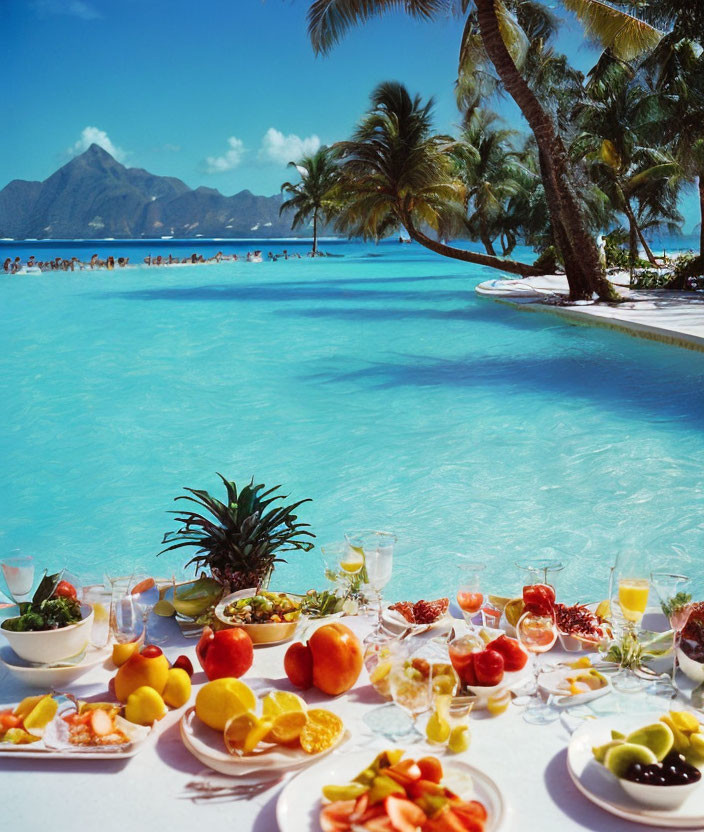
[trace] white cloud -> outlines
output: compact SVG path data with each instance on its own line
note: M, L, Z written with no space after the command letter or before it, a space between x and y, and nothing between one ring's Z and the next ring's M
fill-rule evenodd
M229 148L222 156L210 156L205 159L205 169L208 174L216 174L226 172L231 170L238 166L241 162L245 151L244 142L233 136L227 139Z
M77 156L89 148L91 144L96 144L112 155L118 161L124 161L127 155L125 151L115 145L111 140L105 131L93 126L87 126L83 130L79 139L67 151L68 155L73 156Z
M102 17L98 10L88 3L83 0L33 0L32 7L40 17L45 17L49 15L65 15L79 18L85 20L91 20L98 19Z
M263 136L258 154L258 158L262 161L273 163L279 165L286 165L291 161L295 161L318 150L321 145L319 137L315 134L302 138L295 134L285 134L271 126Z

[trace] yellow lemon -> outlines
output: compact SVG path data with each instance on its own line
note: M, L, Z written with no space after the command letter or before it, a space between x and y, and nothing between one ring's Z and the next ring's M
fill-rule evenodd
M42 694L33 696L25 697L15 708L13 712L15 716L22 718L28 715L35 707L47 694Z
M289 712L280 714L274 718L272 727L267 738L270 741L282 744L289 744L295 742L299 737L308 720L306 713L299 711L291 711Z
M144 725L150 725L165 715L167 709L163 697L153 688L145 685L138 688L128 696L124 712L125 719L135 724Z
M306 709L306 704L300 697L294 693L283 691L274 691L267 694L262 701L262 710L263 716L276 716L280 714L292 712L304 712Z
M321 752L333 746L342 734L344 730L344 724L338 716L324 709L311 709L308 713L308 721L301 731L300 738L301 747L307 754L313 754Z
M466 751L469 749L471 738L471 736L468 725L459 725L454 727L450 733L448 744L448 749L454 753L461 753Z
M224 731L226 724L234 717L246 711L253 711L256 706L256 698L253 692L246 684L235 678L226 677L209 682L200 689L196 697L195 705L197 717L207 725L215 730Z
M120 667L140 648L141 644L140 639L125 643L116 643L113 645L112 656L112 662L116 667Z
M181 668L171 668L168 673L166 685L163 692L163 698L166 704L172 708L178 708L183 706L189 699L191 695L191 681L187 672Z
M596 616L602 619L609 619L611 615L611 606L609 600L602 600L598 605L595 612Z
M341 569L350 574L354 574L360 571L364 565L364 554L357 549L350 548L350 550L340 562Z
M53 719L57 712L58 708L58 704L49 693L40 699L28 714L24 717L23 726L26 731L36 736L41 736L49 722Z
M511 701L511 696L509 691L506 691L490 696L487 702L487 709L492 716L500 715L506 711Z
M274 721L267 717L259 718L250 710L235 717L228 722L224 730L224 738L226 746L230 752L236 751L246 755L252 753L270 731Z

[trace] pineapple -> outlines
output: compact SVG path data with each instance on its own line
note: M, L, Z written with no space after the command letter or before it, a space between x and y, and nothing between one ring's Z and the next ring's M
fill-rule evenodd
M174 499L189 501L206 510L204 514L188 511L172 511L181 527L164 535L162 544L170 544L158 554L184 547L196 547L196 554L185 566L195 565L197 571L209 570L212 577L230 591L248 588L266 589L276 561L282 562L281 554L293 550L308 551L313 548L313 541L304 539L316 537L308 528L309 524L300 523L294 511L308 499L288 505L271 505L286 497L276 493L280 485L266 490L263 484L255 485L253 480L238 492L236 484L218 474L224 483L227 493L227 503L223 504L205 491L186 488L191 496L181 495Z

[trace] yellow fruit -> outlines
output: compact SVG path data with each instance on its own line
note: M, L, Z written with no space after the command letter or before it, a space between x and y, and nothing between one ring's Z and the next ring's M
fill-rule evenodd
M180 708L188 701L191 695L191 681L187 672L181 668L171 668L168 673L166 685L163 692L163 698L166 704L172 708Z
M35 736L42 736L47 725L55 716L58 709L58 705L57 701L53 699L51 695L47 694L41 698L27 715L23 718L23 728L29 733Z
M700 766L704 764L704 736L700 733L693 733L689 735L690 746L685 755L687 762L696 766Z
M209 682L198 691L195 702L196 714L200 720L213 729L219 731L224 731L226 724L233 718L246 711L253 711L256 706L256 698L253 692L246 684L235 678L226 677Z
M364 555L354 548L353 550L346 555L344 559L340 561L340 567L346 572L352 574L359 572L364 565Z
M93 607L94 621L97 622L107 621L109 617L109 613L106 607L100 602L97 602L92 605Z
M140 639L126 643L116 643L113 645L112 658L112 662L116 667L120 667L125 664L132 655L138 650L141 645Z
M41 737L32 735L21 728L17 727L7 730L3 736L3 742L9 742L13 744L27 744L39 741Z
M491 605L497 609L503 611L511 599L507 597L488 594L488 599Z
M306 713L302 711L291 711L286 713L282 713L273 718L273 724L267 740L281 744L289 744L298 740L302 730L308 720Z
M448 749L454 753L461 753L466 751L469 749L471 738L471 736L468 725L460 725L454 727L450 733L448 744Z
M504 609L504 614L508 623L512 626L515 627L524 611L524 603L522 598L514 598L507 603Z
M690 747L690 739L688 735L679 729L675 723L671 713L660 716L660 720L668 726L669 726L673 734L674 742L673 746L676 751L681 754L686 754Z
M262 712L264 716L270 716L274 717L280 714L292 712L304 712L306 709L306 704L300 697L294 693L283 691L274 691L267 694L262 701Z
M265 717L260 719L250 710L233 718L226 726L224 730L225 745L230 753L234 751L246 754L252 753L260 742L264 739L271 729L273 723L271 718Z
M602 600L598 605L595 612L596 616L602 619L609 619L611 616L611 606L609 600Z
M342 734L344 727L342 720L336 715L324 709L311 709L308 713L308 721L301 731L300 738L301 747L306 753L313 754L321 752L333 746Z
M157 615L163 617L171 617L175 615L176 611L172 603L165 599L161 599L153 606L153 612Z
M689 712L680 712L670 711L670 716L675 726L685 733L689 734L699 732L701 727L698 718L693 714Z
M331 802L342 800L354 800L362 794L368 791L367 787L358 783L350 783L341 786L337 785L323 786L322 792L324 797Z
M372 685L376 685L388 676L391 670L392 665L391 661L380 661L369 675L370 682Z
M487 709L492 716L497 716L505 712L509 706L511 701L511 695L509 691L504 691L490 696L487 702Z
M22 718L29 714L35 707L47 694L42 694L33 696L25 697L15 708L13 712L15 716Z
M481 628L479 632L480 637L485 644L489 644L495 637L485 628Z
M161 696L164 690L170 668L169 662L161 652L156 657L145 656L143 652L134 652L132 656L119 668L114 678L115 693L118 700L125 703L130 695L139 688L143 686L151 687Z
M125 719L135 724L144 725L150 725L165 715L167 709L162 696L152 687L143 684L128 696L124 712Z
M588 656L584 656L574 661L565 663L572 669L583 669L590 668L592 665L591 661Z

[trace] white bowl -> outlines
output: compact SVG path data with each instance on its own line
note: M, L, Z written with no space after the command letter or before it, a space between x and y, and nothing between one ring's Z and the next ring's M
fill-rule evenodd
M686 655L682 649L678 646L677 651L677 660L680 668L687 677L698 684L704 682L704 665Z
M91 632L93 621L93 609L91 605L81 603L81 612L84 618L78 623L54 630L18 632L10 631L0 627L0 634L6 638L12 649L20 658L30 662L45 664L49 664L73 657L82 652L90 643Z
M215 607L215 614L218 619L229 628L241 628L250 636L253 644L279 644L292 639L302 620L302 616L292 622L270 622L247 624L238 624L225 613L225 608L233 602L245 598L251 597L257 594L256 588L251 588L232 593L221 600Z
M624 779L619 779L620 785L628 795L641 805L653 808L666 809L674 809L680 806L701 784L701 780L692 783L666 786L638 783Z

